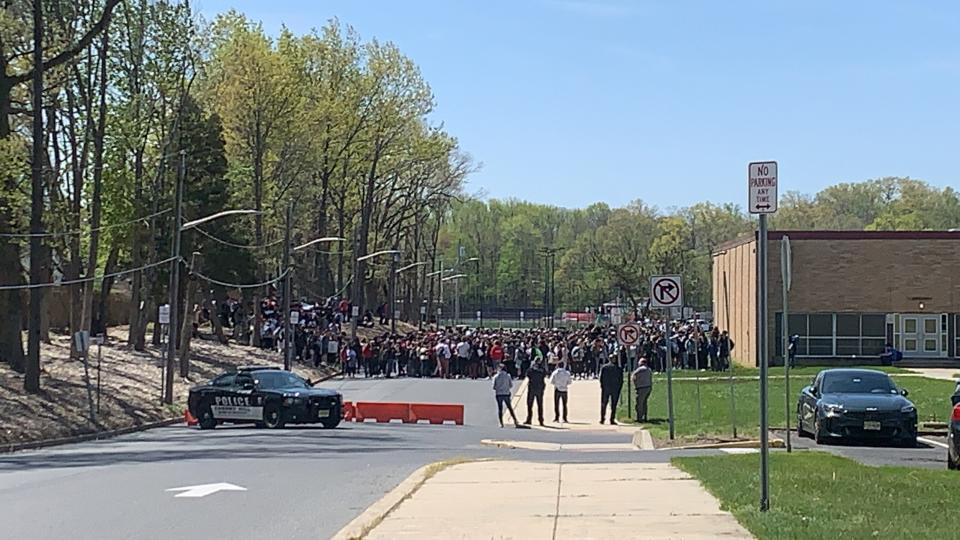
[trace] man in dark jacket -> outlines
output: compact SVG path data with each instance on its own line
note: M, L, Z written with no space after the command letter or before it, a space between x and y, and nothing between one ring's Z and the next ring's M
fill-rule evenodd
M623 383L623 374L622 369L608 358L607 362L600 368L601 402L601 424L605 423L607 404L610 403L610 423L616 426L616 412L621 390Z
M533 407L535 401L538 408L538 418L540 426L544 426L543 407L543 400L545 388L545 383L546 373L542 361L538 359L533 364L527 371L527 378L528 382L527 393L527 416L525 424L531 424L533 413Z

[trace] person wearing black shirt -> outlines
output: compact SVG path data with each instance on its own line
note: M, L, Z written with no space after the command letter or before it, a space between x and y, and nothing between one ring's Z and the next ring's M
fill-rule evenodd
M622 369L608 358L607 362L600 368L601 402L601 414L600 423L603 424L606 418L606 413L608 402L610 405L610 423L616 426L616 412L623 383L623 373Z
M538 359L527 371L526 375L528 380L527 395L527 416L525 424L529 425L531 423L533 414L533 406L535 402L538 408L538 418L540 426L544 426L543 405L543 400L545 388L545 383L546 373L542 361Z

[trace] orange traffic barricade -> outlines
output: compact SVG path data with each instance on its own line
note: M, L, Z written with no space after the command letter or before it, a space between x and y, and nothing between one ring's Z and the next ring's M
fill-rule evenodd
M344 421L354 421L355 417L355 409L353 403L348 401L343 402L342 415Z
M184 420L188 426L194 426L198 424L198 420L190 413L189 409L184 409Z
M463 425L464 421L464 406L461 404L416 404L410 404L410 411L411 421L415 423L421 420L426 420L433 424L443 424L446 422L452 422L458 425Z
M374 402L357 402L354 407L355 420L362 423L368 419L373 419L379 423L388 423L394 420L399 420L405 423L411 423L410 403Z

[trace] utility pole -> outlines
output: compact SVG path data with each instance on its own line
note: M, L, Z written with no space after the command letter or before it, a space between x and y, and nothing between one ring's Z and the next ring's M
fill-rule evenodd
M174 369L176 358L179 314L178 305L179 289L180 249L182 229L182 209L183 187L186 163L186 150L180 150L179 155L180 159L175 192L174 224L172 234L172 257L170 273L169 292L170 321L168 333L167 354L164 387L164 404L173 404Z
M290 260L291 256L291 232L292 224L293 202L287 204L284 240L283 261L280 272L284 272L283 287L283 306L282 310L284 319L284 369L288 371L291 370L293 353L295 349L295 344L294 329L291 323L291 287L292 283L291 276Z
M439 258L438 285L439 299L437 311L438 316L437 321L437 327L438 329L442 327L442 316L444 303L443 286L443 259L442 257Z
M33 7L33 78L32 82L33 122L31 197L30 228L30 284L39 284L43 279L41 250L42 252L43 213L45 190L42 165L45 161L44 155L43 92L43 7L39 0L34 0ZM28 350L25 367L24 390L33 393L40 392L40 345L42 300L44 292L43 287L36 287L29 290Z

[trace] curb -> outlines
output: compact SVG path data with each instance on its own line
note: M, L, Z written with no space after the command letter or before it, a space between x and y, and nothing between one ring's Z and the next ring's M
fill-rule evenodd
M335 540L352 540L364 538L376 524L381 521L427 481L429 470L437 464L428 464L416 470L396 487L350 522L331 538Z
M110 430L74 436L21 443L7 444L0 446L0 453L10 453L25 450L37 449L75 443L107 439L122 435L183 423L183 417L179 416L154 422Z
M655 446L653 442L652 437L648 431L642 429L635 432L632 439L633 444L640 450L656 450Z
M26 450L40 449L55 446L108 439L114 437L182 423L184 423L183 415L153 422L109 430L66 437L0 445L0 454L16 452ZM342 371L318 379L316 382L324 382L342 375Z
M735 441L684 446L680 447L664 447L663 450L684 450L707 449L740 448L759 448L761 440L746 440L744 441ZM785 444L783 440L778 438L769 438L769 448L784 448Z

